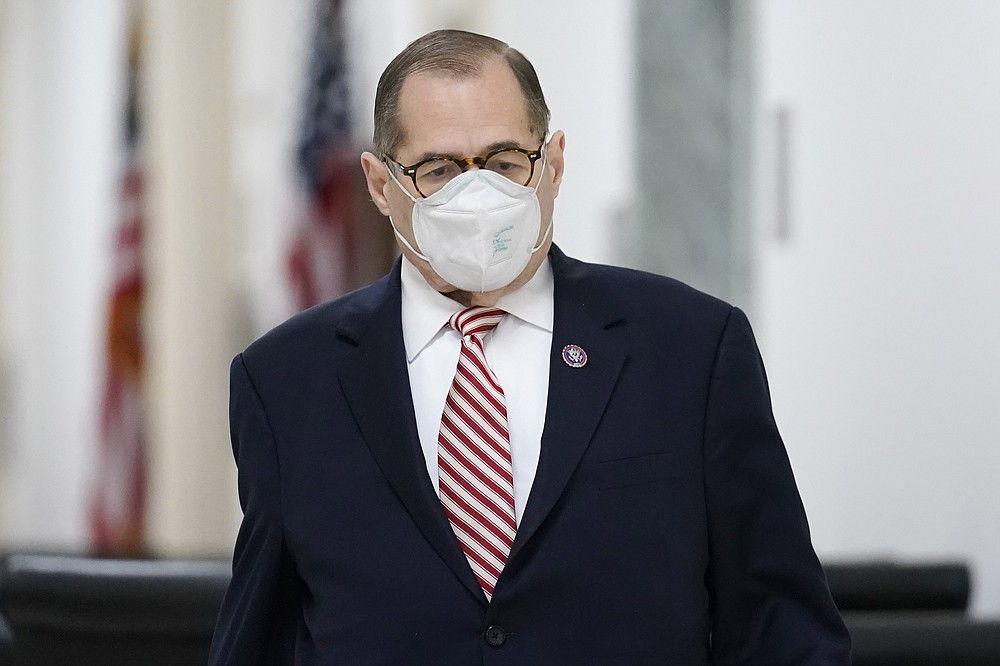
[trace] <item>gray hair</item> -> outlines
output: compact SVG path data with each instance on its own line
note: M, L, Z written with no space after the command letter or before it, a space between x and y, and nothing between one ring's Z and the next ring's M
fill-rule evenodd
M492 59L502 58L510 67L518 83L524 98L531 131L543 136L547 133L550 113L534 68L524 55L504 42L484 35L458 30L439 30L427 34L412 42L390 62L379 80L375 98L373 143L375 152L381 157L390 157L405 139L405 132L399 117L399 96L405 79L411 74L428 71L447 72L457 78L478 76Z

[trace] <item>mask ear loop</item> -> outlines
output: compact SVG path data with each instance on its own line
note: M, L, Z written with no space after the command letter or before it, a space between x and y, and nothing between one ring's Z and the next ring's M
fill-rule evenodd
M415 256L424 261L430 263L430 258L416 250L404 236L398 230L391 216L389 216L389 219L393 232L397 239L404 244L406 248L410 250Z
M542 248L550 235L552 231L553 223L551 217L546 228L546 231L538 245L532 248L531 254L534 254Z
M542 162L539 173L539 177L533 189L536 193L540 185L545 169L547 165L547 157L546 142L548 137L547 133L544 139L543 137L543 144L540 152L542 153Z
M542 157L542 163L538 179L533 190L537 201L537 191L540 185L547 163L547 150L545 150L545 140L543 140ZM533 247L530 254L534 254L542 248L552 232L553 222L551 216L543 236L538 245ZM547 133L545 139L547 140L548 136Z
M388 216L394 234L398 240L418 258L429 263L431 259L415 249L407 239L400 233L391 216ZM412 196L396 177L394 173L394 169L387 163L383 161L390 178L405 195L411 199L416 205L419 200Z

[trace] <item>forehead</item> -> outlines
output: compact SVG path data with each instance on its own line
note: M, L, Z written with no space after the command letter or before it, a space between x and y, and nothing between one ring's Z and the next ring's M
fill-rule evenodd
M399 98L399 116L405 139L397 151L397 159L418 159L429 154L446 154L460 156L479 154L491 145L512 141L527 147L538 140L532 136L524 97L513 73L502 59L486 64L479 76L457 77L448 72L431 71L412 74L404 81Z

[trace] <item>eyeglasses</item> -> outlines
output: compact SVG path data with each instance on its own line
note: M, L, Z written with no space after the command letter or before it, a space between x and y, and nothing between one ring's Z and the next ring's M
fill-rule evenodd
M505 148L492 151L485 156L458 158L443 156L436 156L406 167L393 158L387 156L388 160L394 163L402 173L410 177L417 192L423 197L428 197L444 187L450 181L473 166L494 172L522 185L526 185L532 180L535 164L542 156L543 141L537 149Z

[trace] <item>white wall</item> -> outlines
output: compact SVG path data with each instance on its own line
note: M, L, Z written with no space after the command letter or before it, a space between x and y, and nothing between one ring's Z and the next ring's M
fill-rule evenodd
M771 183L761 190L759 220L757 329L769 371L775 407L810 515L816 547L826 557L962 558L974 567L976 612L1000 613L1000 343L1000 268L995 253L1000 244L1000 4L991 0L815 0L760 0L760 101L764 128L779 105L791 110L791 226L788 241L775 239ZM769 170L773 135L762 132L763 174Z
M238 234L234 225L233 146L233 5L227 0L206 0L193 7L177 2L149 3L145 19L146 43L144 78L147 236L146 249L148 284L145 312L147 361L146 394L149 433L148 544L152 552L175 557L231 553L236 515L235 471L230 451L227 411L229 362L239 350L233 276Z
M24 544L41 547L73 547L83 543L86 532L87 487L95 448L105 313L120 167L118 150L124 17L120 0L33 2L5 0L0 7L0 399L0 549Z
M234 101L233 128L234 150L232 162L236 192L236 221L239 231L237 242L241 247L234 281L247 318L247 336L258 335L288 317L294 310L293 299L285 280L287 253L292 233L303 215L297 182L297 167L294 147L300 132L303 114L301 106L306 83L305 70L312 36L313 4L310 0L257 0L235 6L233 36L234 46L233 69Z

